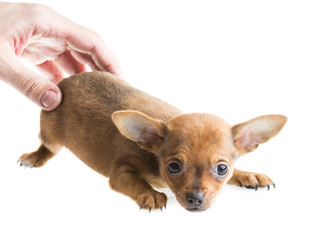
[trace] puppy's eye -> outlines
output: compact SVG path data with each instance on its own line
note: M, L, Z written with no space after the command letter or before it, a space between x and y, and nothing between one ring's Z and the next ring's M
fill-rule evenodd
M218 176L223 177L227 174L228 170L228 166L226 164L222 163L221 163L217 165L216 169L216 173Z
M174 175L180 172L181 170L181 165L179 161L178 160L174 160L170 162L169 162L167 166L167 169L170 174Z

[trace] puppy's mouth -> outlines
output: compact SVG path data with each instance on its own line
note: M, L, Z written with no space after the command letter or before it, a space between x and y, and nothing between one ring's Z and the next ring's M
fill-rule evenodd
M201 212L207 210L207 208L198 208L194 207L196 208L187 208L185 209L191 212Z

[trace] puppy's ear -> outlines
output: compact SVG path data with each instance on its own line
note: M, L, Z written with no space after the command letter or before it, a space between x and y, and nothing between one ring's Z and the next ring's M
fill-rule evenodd
M152 118L140 112L136 111L127 110L125 111L117 111L112 114L112 119L114 123L122 135L123 135L129 139L138 143L140 147L151 152L156 152L162 144L167 131L167 129L164 123L158 120Z
M267 142L270 139L278 134L285 124L287 120L286 116L280 115L265 115L253 119L247 122L236 125L232 127L232 133L234 144L239 153L244 154L252 151L256 149L259 144Z

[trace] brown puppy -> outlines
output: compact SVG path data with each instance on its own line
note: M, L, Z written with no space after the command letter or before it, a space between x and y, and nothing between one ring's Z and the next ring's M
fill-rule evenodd
M120 79L108 73L93 72L79 74L63 80L59 84L63 94L63 102L57 109L51 112L41 111L41 125L40 138L42 143L37 151L22 155L19 161L21 165L32 167L41 167L64 146L71 150L74 154L90 167L101 174L110 178L110 185L113 189L130 197L136 201L141 208L150 209L160 209L166 205L167 199L166 195L153 189L168 187L175 193L177 199L184 208L193 211L199 211L208 209L217 194L227 182L239 186L244 186L249 188L268 187L274 183L265 175L240 171L234 168L234 164L237 158L246 153L253 151L258 145L267 141L278 133L286 122L286 117L279 115L266 115L232 127L222 119L214 115L201 113L191 114L183 114L176 108L158 99L136 89Z

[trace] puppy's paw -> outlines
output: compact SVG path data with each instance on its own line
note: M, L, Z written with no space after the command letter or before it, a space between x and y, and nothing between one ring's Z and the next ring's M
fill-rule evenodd
M136 201L137 203L140 207L140 209L147 209L150 211L153 209L161 209L161 211L163 207L166 207L167 200L167 196L163 193L158 192L154 190L142 194L137 197Z
M258 189L259 188L266 188L269 190L271 185L272 186L275 188L275 184L273 182L269 177L264 174L255 173L251 172L238 171L235 175L235 172L233 176L229 181L229 183L237 186L244 187L250 189L255 189L256 192Z
M39 156L41 155L37 152L33 152L31 153L26 153L22 155L19 159L17 163L21 166L32 168L35 167L42 167L45 163L46 162L43 156Z

